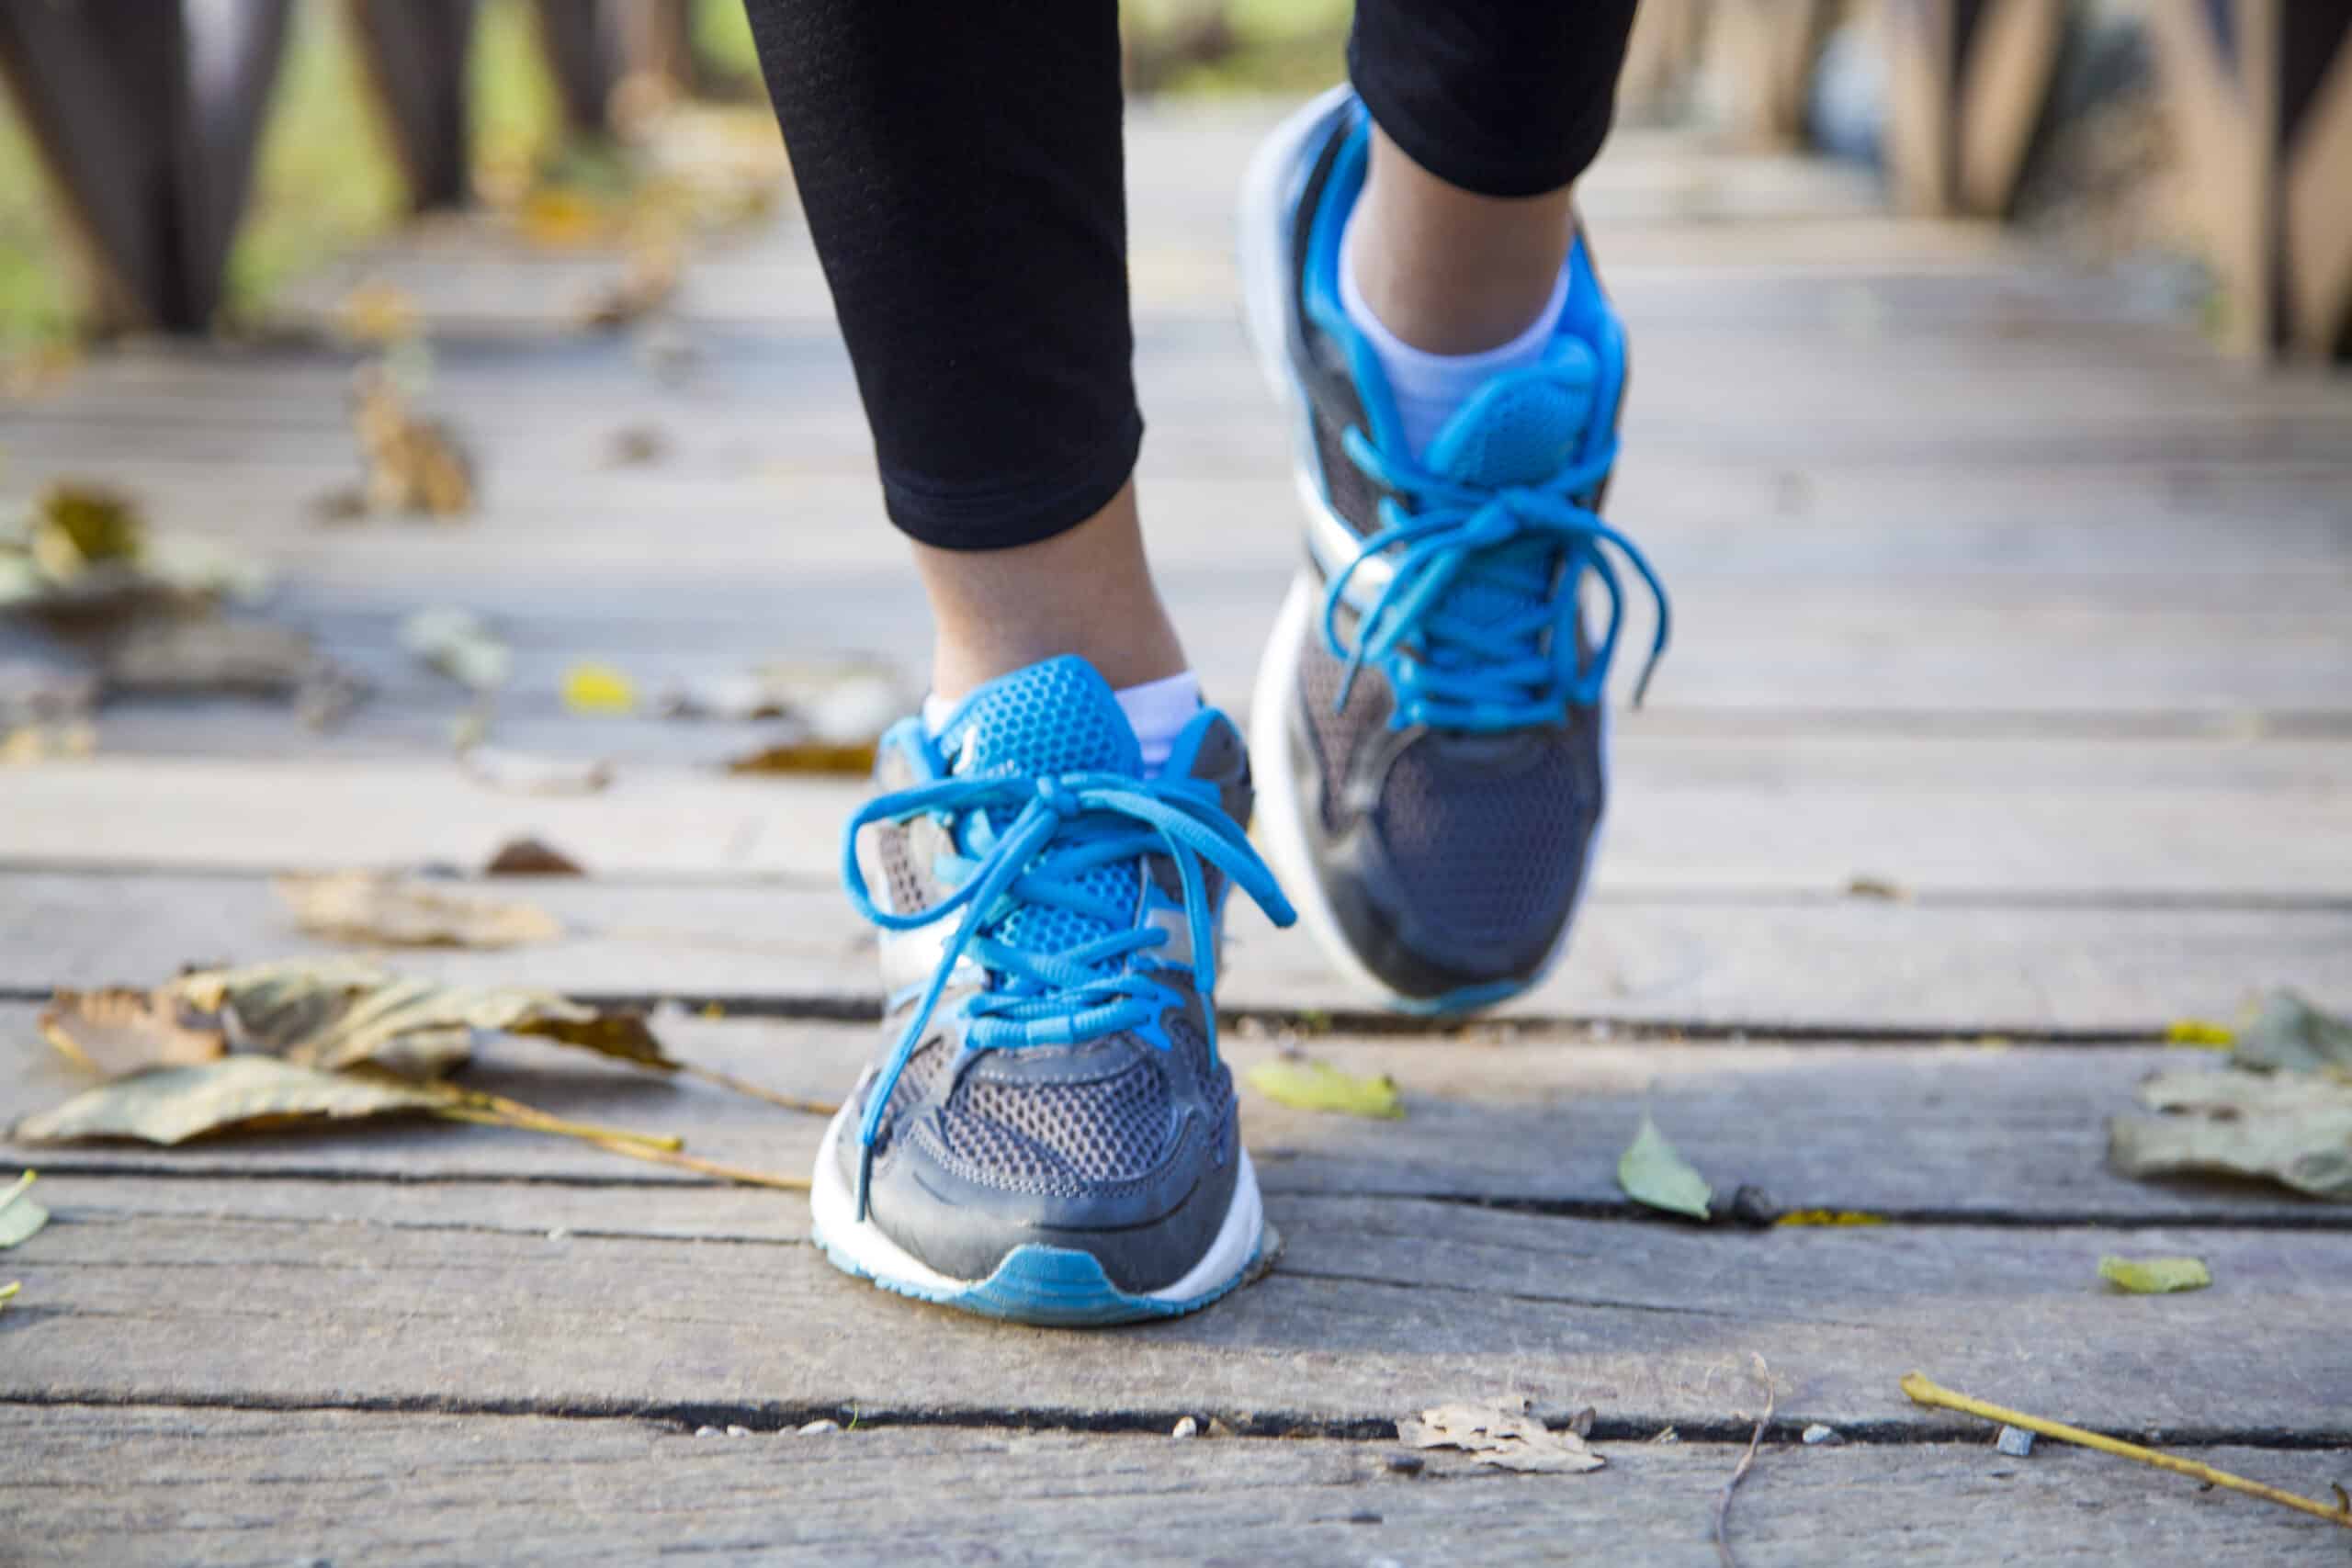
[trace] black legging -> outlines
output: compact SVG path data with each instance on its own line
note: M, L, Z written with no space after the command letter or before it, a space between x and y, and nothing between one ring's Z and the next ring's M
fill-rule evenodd
M1143 431L1131 376L1117 17L1114 0L745 0L753 32L874 434L889 518L912 538L946 548L999 548L1036 541L1076 525L1108 502L1132 472ZM1594 158L1606 131L1635 0L1360 0L1348 51L1351 79L1377 123L1415 162L1451 183L1487 196L1528 196L1568 185Z

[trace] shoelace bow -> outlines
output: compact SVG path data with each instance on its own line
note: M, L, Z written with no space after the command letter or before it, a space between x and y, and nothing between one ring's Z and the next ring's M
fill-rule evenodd
M1536 485L1486 487L1452 479L1382 452L1352 426L1343 434L1343 449L1370 479L1417 502L1410 513L1392 495L1380 502L1381 529L1365 539L1356 558L1335 574L1327 591L1322 628L1327 648L1345 667L1334 710L1344 708L1357 676L1367 663L1385 662L1396 696L1396 722L1477 730L1506 729L1558 720L1567 706L1599 702L1617 649L1624 606L1623 584L1603 547L1616 550L1648 586L1658 610L1653 642L1634 696L1638 705L1668 638L1668 604L1664 588L1640 549L1591 510L1567 499L1598 487L1614 460L1615 440ZM1364 561L1396 549L1389 580L1360 618L1354 649L1345 647L1337 623L1348 582ZM1467 579L1530 599L1528 609L1498 621L1470 618L1442 601ZM1580 660L1577 630L1577 590L1588 569L1602 582L1611 604L1605 634L1588 660ZM1509 545L1547 543L1565 552L1565 567L1554 576L1546 549L1504 554ZM1399 657L1409 638L1419 647Z
M876 797L854 814L845 833L843 874L850 898L862 916L888 931L910 931L964 911L933 975L870 1092L862 1121L857 1217L865 1218L876 1137L899 1077L919 1045L954 972L967 956L991 976L989 987L965 1001L965 1047L978 1050L1081 1042L1147 1025L1182 996L1128 961L1170 939L1165 930L1131 924L1136 910L1109 903L1082 886L1086 873L1148 854L1164 853L1176 868L1188 925L1195 990L1205 1001L1215 993L1216 944L1204 863L1222 872L1283 927L1295 915L1243 831L1224 811L1215 784L1196 778L1144 780L1118 773L1080 773L940 780ZM893 913L876 905L854 851L858 834L866 825L936 813L966 818L972 853L942 856L941 872L958 879L951 895L918 911ZM1026 904L1059 908L1115 928L1101 937L1050 953L1023 948L990 932ZM999 832L985 813L1017 807L1017 815Z

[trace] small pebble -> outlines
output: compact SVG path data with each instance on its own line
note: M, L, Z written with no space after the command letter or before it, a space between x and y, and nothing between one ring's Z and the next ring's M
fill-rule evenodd
M725 1428L727 1437L739 1438L748 1437L752 1435L751 1429L745 1427L738 1425L730 1425Z
M1996 1446L1998 1451L2008 1456L2021 1458L2030 1456L2032 1449L2035 1436L2032 1432L2005 1424L1997 1435Z
M1384 1456L1385 1468L1390 1472L1402 1475L1419 1475L1425 1468L1425 1461L1421 1455L1407 1452L1394 1452Z
M1815 1423L1805 1427L1801 1435L1803 1442L1807 1445L1837 1444L1843 1441L1838 1433L1832 1427L1825 1424Z
M820 1418L809 1422L797 1428L797 1434L805 1436L819 1435L839 1432L842 1428L837 1421L828 1418Z
M1199 1429L1198 1422L1193 1416L1186 1416L1174 1424L1170 1436L1175 1438L1190 1438L1195 1437Z
M697 1428L695 1434L697 1438L707 1438L720 1436L719 1428L712 1426L704 1426Z

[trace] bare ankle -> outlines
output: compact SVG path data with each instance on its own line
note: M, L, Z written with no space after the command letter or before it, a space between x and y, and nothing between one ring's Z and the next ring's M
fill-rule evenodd
M1061 654L1085 657L1114 688L1125 688L1181 672L1188 666L1182 648L1149 575L1132 479L1110 503L1073 529L1033 544L995 551L951 551L917 544L916 559L937 627L932 678L933 693L953 699L997 677Z
M1486 197L1447 184L1419 166L1377 128L1373 130L1370 174L1351 225L1351 257L1356 287L1378 320L1404 343L1426 353L1454 355L1476 353L1506 344L1537 321L1550 299L1571 241L1571 188L1524 198Z

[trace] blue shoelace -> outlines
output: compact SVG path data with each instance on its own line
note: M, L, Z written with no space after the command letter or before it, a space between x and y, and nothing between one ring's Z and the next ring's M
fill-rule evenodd
M1079 1043L1126 1029L1152 1035L1159 1014L1184 998L1132 960L1170 940L1161 928L1133 925L1135 908L1108 903L1083 886L1089 872L1150 854L1165 854L1177 870L1188 927L1194 988L1207 1009L1216 981L1214 920L1204 866L1213 866L1251 897L1278 926L1293 923L1294 912L1241 829L1226 814L1214 784L1192 778L1146 780L1106 772L940 780L876 797L853 816L844 839L843 874L850 899L864 918L888 931L912 931L964 911L919 1002L869 1094L862 1122L856 1217L865 1219L875 1142L890 1099L955 971L966 957L989 974L989 987L963 1002L967 1050ZM924 909L898 914L876 905L854 851L857 835L870 822L904 822L927 813L956 817L963 823L964 851L940 858L938 872L955 891ZM1101 937L1051 953L1023 947L999 934L1013 912L1033 904L1068 910L1114 928ZM1018 808L1000 832L986 814L992 808ZM1216 1053L1213 1012L1208 1020L1210 1055Z
M1326 647L1346 668L1334 709L1344 708L1356 678L1367 662L1383 666L1396 694L1393 724L1491 732L1559 721L1568 707L1600 701L1618 642L1624 606L1623 584L1603 547L1617 550L1646 584L1658 605L1655 637L1634 696L1637 705L1668 639L1668 605L1663 586L1637 546L1570 496L1589 493L1605 478L1615 456L1614 439L1537 485L1487 487L1448 479L1382 452L1352 426L1343 435L1343 449L1366 476L1394 493L1380 504L1382 529L1365 539L1357 557L1332 577L1322 611ZM1364 561L1395 549L1389 580L1360 619L1354 649L1345 647L1337 623L1347 584ZM1580 660L1577 632L1577 592L1587 570L1598 576L1611 603L1605 634L1588 660ZM1474 581L1526 600L1528 608L1499 619L1474 618L1444 603L1449 591ZM1414 498L1409 513L1395 497Z

